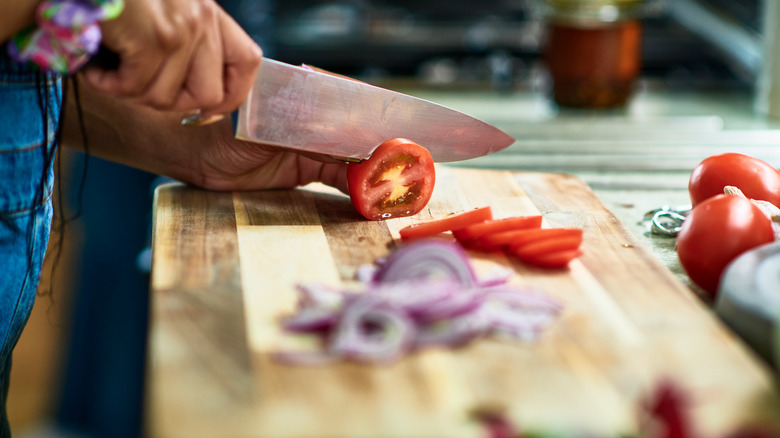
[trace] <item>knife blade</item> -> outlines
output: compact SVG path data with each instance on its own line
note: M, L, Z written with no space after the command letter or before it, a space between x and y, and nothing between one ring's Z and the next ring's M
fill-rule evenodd
M369 158L374 149L386 140L398 137L407 138L427 148L436 162L460 161L492 153L503 149L514 143L515 139L499 129L471 116L429 101L343 77L285 63L264 57L249 96L239 110L235 136L239 139L325 155L348 161L357 161Z

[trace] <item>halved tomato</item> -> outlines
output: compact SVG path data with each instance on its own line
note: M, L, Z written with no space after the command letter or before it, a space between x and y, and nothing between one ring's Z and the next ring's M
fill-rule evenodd
M435 171L433 159L427 149L410 140L402 138L396 138L384 142L373 152L370 158L347 166L347 179L349 195L353 205L365 218L372 220L379 220L413 215L422 210L430 200L435 184Z
M437 219L410 225L398 231L402 240L406 241L434 236L449 231L456 231L475 224L490 220L492 219L492 211L491 207L487 206Z

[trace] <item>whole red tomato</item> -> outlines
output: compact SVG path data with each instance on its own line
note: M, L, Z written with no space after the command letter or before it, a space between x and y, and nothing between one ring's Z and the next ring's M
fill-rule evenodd
M780 172L769 164L759 159L738 153L725 153L706 158L693 170L689 182L689 192L692 204L695 206L706 199L719 194L723 194L724 187L730 185L738 188L749 198L767 201L780 207Z
M747 199L738 196L718 195L702 202L691 211L684 221L677 237L676 248L678 257L683 268L693 282L714 297L717 293L722 273L730 262L744 252L760 245L772 242L774 237L771 221L760 209Z
M435 171L433 159L427 149L407 139L396 138L384 142L374 151L369 159L356 163L350 163L347 168L347 179L350 198L356 209L366 218L376 220L414 215L425 207L430 199L435 185Z

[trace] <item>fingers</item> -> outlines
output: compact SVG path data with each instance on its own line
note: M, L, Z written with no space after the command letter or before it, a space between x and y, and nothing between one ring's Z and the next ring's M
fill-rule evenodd
M148 94L150 98L160 98L155 101L146 101L151 105L164 106L172 110L183 111L199 108L202 113L220 104L224 99L223 69L221 60L223 59L222 42L218 32L219 24L217 8L212 8L202 19L211 21L208 25L213 31L206 33L190 55L181 60L169 59L172 64L171 68L165 69L163 74L155 82L154 87L149 90ZM186 65L187 69L176 69L177 65ZM172 72L168 77L164 76L168 72Z
M110 50L114 51L120 58L119 68L112 70L94 67L88 67L82 72L86 83L97 91L113 96L124 97L137 97L143 94L160 69L165 59L165 52L148 43L143 42L146 38L141 36L151 31L143 27L138 30L135 38L124 38L125 31L122 23L103 28L103 44ZM143 46L148 48L142 51Z
M337 189L346 194L349 194L346 175L346 163L323 163L320 175L320 182Z
M219 22L222 38L224 96L222 102L208 109L204 108L202 112L206 115L231 112L239 107L248 96L262 58L262 50L226 12L222 11L219 15Z
M120 64L117 70L87 69L83 72L85 81L96 90L118 97L127 98L159 110L176 111L200 110L202 117L234 111L247 98L263 52L234 20L212 0L137 0L128 4L126 9L118 19L106 22L103 26L103 45L119 54Z

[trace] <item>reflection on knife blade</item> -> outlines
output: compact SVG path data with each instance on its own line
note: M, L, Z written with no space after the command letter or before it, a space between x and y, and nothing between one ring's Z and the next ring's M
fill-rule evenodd
M347 78L264 58L249 97L239 110L236 138L354 161L368 158L376 147L386 140L398 137L408 138L429 149L436 162L447 162L469 159L498 151L511 145L515 140L501 130L473 117L435 103Z

